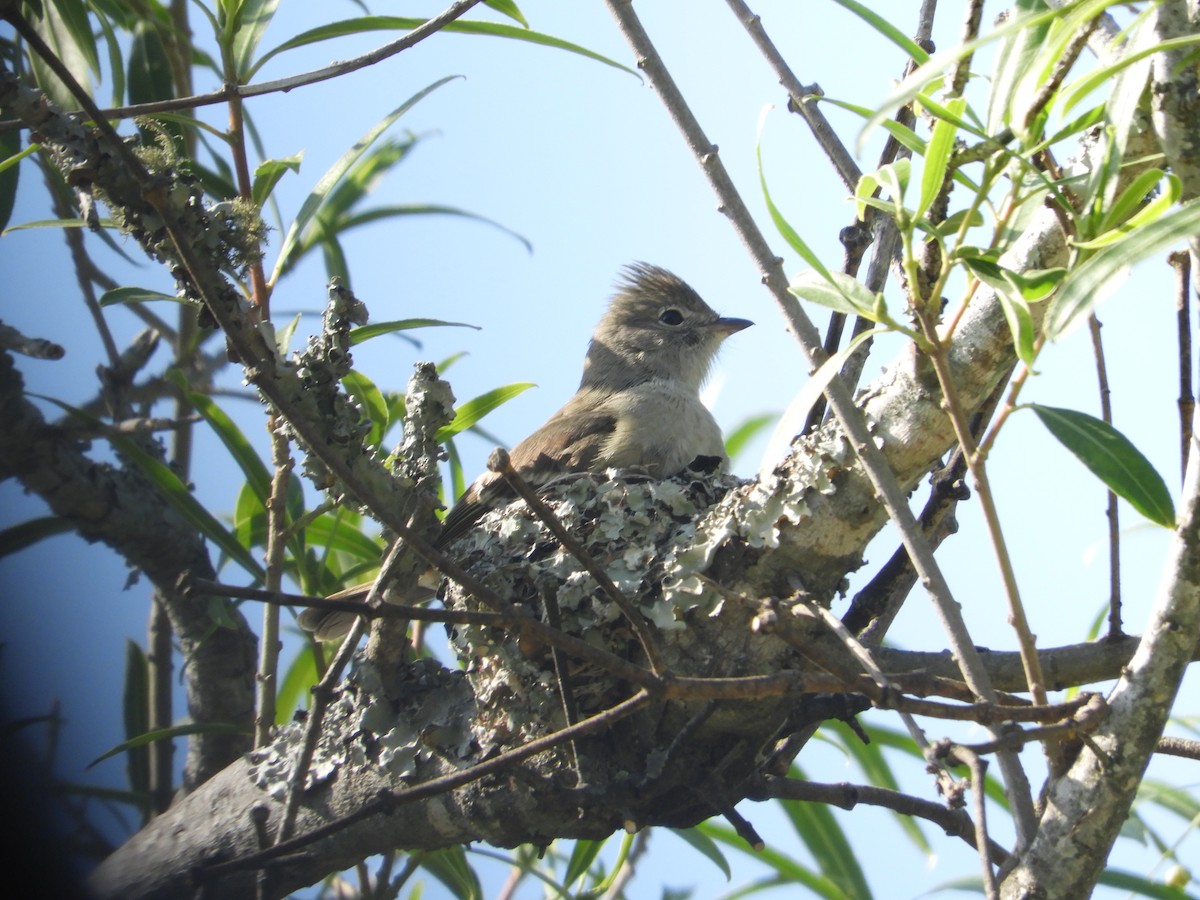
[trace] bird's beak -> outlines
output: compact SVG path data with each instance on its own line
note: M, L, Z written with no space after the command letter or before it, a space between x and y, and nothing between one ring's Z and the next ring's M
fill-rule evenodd
M722 317L713 322L710 327L725 337L729 336L753 325L752 321L739 318Z

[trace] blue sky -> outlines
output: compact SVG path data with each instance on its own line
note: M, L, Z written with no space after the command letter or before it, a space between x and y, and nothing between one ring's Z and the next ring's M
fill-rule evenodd
M636 259L663 265L687 280L719 311L758 323L727 342L709 392L715 414L726 429L757 413L782 410L806 378L803 357L654 92L636 76L558 51L483 37L442 35L386 62L337 80L253 102L249 108L270 157L305 152L300 172L286 176L276 194L287 216L294 213L315 180L367 129L410 96L445 75L464 75L434 92L393 127L424 135L413 154L378 186L377 203L425 202L455 205L496 221L532 242L532 254L500 230L452 217L399 219L362 229L345 240L355 290L377 321L421 315L474 324L482 330L436 329L420 334L419 350L400 340L375 340L356 353L357 366L382 387L401 390L414 362L468 352L448 373L460 401L509 381L538 384L484 422L497 437L511 444L535 428L573 392L587 340L621 266ZM58 769L67 778L121 784L121 763L111 760L84 774L82 767L121 739L119 704L125 638L144 642L147 585L124 586L128 573L106 550L61 536L0 563L5 648L0 663L11 713L41 714L57 696L67 723ZM829 266L840 264L837 233L853 216L846 191L732 16L723 7L669 1L638 5L647 29L790 273L804 268L769 227L759 192L754 153L759 114L771 103L762 152L774 200ZM992 459L992 477L1034 628L1042 645L1077 640L1108 599L1102 488L1025 413L1014 416ZM1178 472L1173 361L1169 352L1174 326L1169 269L1153 260L1101 309L1118 424L1175 486ZM69 351L62 362L21 362L31 392L77 402L91 398L99 348L79 299L60 234L45 230L12 233L0 241L5 321L29 334L61 340ZM897 49L832 2L764 2L756 10L804 83L818 82L828 95L872 106L882 101L903 63ZM974 504L959 510L961 530L940 557L970 625L995 649L1012 647L996 572ZM887 856L867 874L880 896L893 896L898 871L916 888L975 871L968 848L929 831L939 857L930 871L882 812L848 817L866 854ZM1096 412L1098 404L1088 335L1079 331L1048 352L1024 399ZM629 53L601 3L522 2L532 26L628 64ZM1125 580L1129 627L1137 628L1152 597L1167 536L1125 508ZM231 510L241 481L216 440L202 433L197 448L196 494L216 510ZM392 37L376 33L277 56L257 77L263 80L302 71L375 47ZM275 310L320 311L325 273L315 257L302 263L273 296ZM282 4L263 48L329 19L355 16L354 4ZM666 883L678 885L717 874L673 837L652 841ZM913 597L893 632L894 643L916 649L941 649L944 641L921 597ZM858 780L836 752L819 746L801 759L814 781ZM13 222L46 218L42 190L31 168L25 174ZM0 525L39 514L40 503L0 483ZM120 268L125 283L170 291L169 280L151 264ZM936 42L945 47L956 40L960 3L944 3ZM258 405L231 400L246 431L265 448ZM918 0L890 0L886 11L906 33L915 25ZM468 474L480 471L491 445L465 437L460 444ZM114 309L109 318L122 346L140 327L130 314ZM375 4L378 13L432 15L437 3ZM852 146L859 122L835 109L826 112ZM739 475L754 474L763 440L734 462ZM885 533L867 554L869 565L884 562L895 544ZM899 339L878 341L878 363L899 351ZM876 139L858 161L866 170L879 149ZM930 796L930 785L918 777L908 788ZM724 887L715 881L696 896L717 896ZM225 113L215 106L204 115L219 126ZM1195 709L1194 684L1181 707ZM757 823L770 814L749 808Z

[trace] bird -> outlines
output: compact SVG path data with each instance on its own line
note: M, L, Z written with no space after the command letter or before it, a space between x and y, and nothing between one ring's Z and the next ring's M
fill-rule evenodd
M720 316L684 281L662 267L640 262L624 267L609 304L590 340L578 389L565 405L510 452L511 467L535 490L566 474L603 472L610 469L629 470L658 480L681 473L696 457L726 458L721 430L699 394L724 339L754 324L746 319ZM517 495L500 472L486 471L475 480L445 516L434 545L444 550L468 533L488 511L510 502ZM354 617L343 612L318 615L319 607L301 613L301 626L328 640L347 630Z

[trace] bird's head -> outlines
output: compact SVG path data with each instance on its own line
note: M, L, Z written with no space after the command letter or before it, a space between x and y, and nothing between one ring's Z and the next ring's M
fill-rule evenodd
M726 337L754 323L744 319L720 317L688 284L664 269L644 263L635 263L624 270L618 289L593 335L585 362L581 386L615 390L653 379L677 379L697 392L706 377L720 345Z

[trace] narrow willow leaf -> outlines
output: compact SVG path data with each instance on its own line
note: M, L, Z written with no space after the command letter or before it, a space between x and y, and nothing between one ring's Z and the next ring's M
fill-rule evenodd
M856 151L862 154L868 135L899 108L908 104L931 83L942 76L947 69L982 47L1027 28L1035 27L1060 16L1062 12L1054 8L1025 14L1017 14L998 27L973 40L936 53L901 82L865 123L856 141ZM1108 5L1119 0L1108 0Z
M0 559L33 545L46 538L66 533L71 533L75 530L68 520L55 516L48 516L29 520L9 527L0 531Z
M81 219L68 219L37 220L8 227L0 234L1 236L25 230L49 228L90 228L89 224ZM101 228L108 229L116 229L116 224L112 219L101 218L98 223Z
M929 54L918 45L902 31L880 15L856 0L833 0L839 5L858 16L874 29L901 49L913 60L919 64L925 63L929 58Z
M325 203L326 199L353 165L392 124L428 95L459 76L448 76L437 81L418 92L386 116L370 129L326 171L302 204L299 212L284 237L270 282L275 284L301 235Z
M185 304L189 302L185 298L175 295L169 295L156 291L132 286L112 289L103 293L99 299L99 306L106 307L123 304L143 302L166 301Z
M355 346L380 335L419 328L430 327L464 327L480 330L479 326L463 323L424 318L414 318L368 324L351 329L349 335L350 343Z
M157 489L164 500L205 537L256 578L263 579L263 571L260 565L246 550L232 533L196 499L177 473L164 462L143 449L137 441L123 436L110 434L107 439L117 451L140 470ZM99 420L82 410L54 398L37 395L41 399L51 403L88 425L99 428Z
M258 500L265 505L270 492L271 476L270 471L246 436L227 413L209 395L189 389L186 375L178 370L170 370L166 377L183 392L188 401L204 419L224 445L239 467Z
M291 722L297 710L302 709L312 694L312 688L319 680L311 645L305 645L300 650L286 671L278 689L276 700L276 725L282 726Z
M478 900L483 897L482 888L477 875L468 862L462 845L424 854L421 859L421 867L437 878L461 900Z
M485 5L507 16L520 23L524 28L528 29L530 25L513 0L484 0Z
M348 393L360 404L364 415L371 423L371 430L365 441L367 445L373 447L378 446L388 425L388 406L382 394L374 382L360 372L352 370L341 380Z
M1125 52L1118 58L1117 62L1094 71L1074 82L1063 90L1061 114L1065 115L1090 93L1126 68L1155 54L1200 44L1200 35L1188 35L1166 40L1149 47L1143 48L1133 52Z
M947 170L957 135L958 126L953 119L959 118L966 107L966 98L956 97L949 101L946 108L953 118L940 116L935 122L922 169L921 192L916 214L918 218L924 216L941 191L946 179Z
M259 164L254 172L251 196L254 203L261 207L273 191L277 184L287 171L299 172L304 153L302 151L291 156L277 159L268 159Z
M608 840L576 840L562 880L564 886L569 887L585 875Z
M0 234L5 230L10 220L15 203L21 168L18 164L21 160L35 151L36 144L22 150L20 132L14 131L0 134Z
M731 880L732 874L730 865L717 844L713 839L696 828L681 829L671 828L671 832L687 843L717 866L726 878L727 882Z
M132 640L127 640L122 699L122 707L124 732L127 742L135 742L138 736L148 732L150 717L150 698L148 660L142 648ZM129 748L126 768L130 786L135 792L149 793L151 784L149 747L134 743Z
M251 70L251 75L271 58L278 54L294 48L347 35L373 31L410 31L424 24L425 19L387 16L362 16L358 18L331 23L299 34L263 55ZM576 54L636 76L635 71L613 60L579 45L528 29L500 23L460 19L442 26L441 33L480 35L519 40Z
M768 105L760 112L756 140L756 158L760 183L766 205L772 220L780 234L798 255L813 269L827 280L832 280L829 271L814 252L808 246L782 215L772 200L766 182L761 153L762 137L768 114L773 107Z
M1099 884L1116 888L1134 895L1165 900L1187 900L1194 896L1176 887L1151 880L1142 875L1106 867L1097 878Z
M808 270L796 277L788 287L789 292L801 298L849 315L859 315L877 322L876 310L877 296L855 279L841 272L819 272Z
M1172 499L1161 476L1133 444L1111 425L1090 415L1078 411L1035 405L1030 406L1051 433L1111 490L1151 521L1169 528L1174 528L1175 514Z
M1121 194L1104 213L1098 229L1101 234L1126 221L1141 206L1160 183L1165 173L1161 168L1152 167L1141 173L1131 181Z
M231 734L248 733L247 729L229 723L188 723L144 733L115 746L88 764L87 768L91 768L105 760L135 747L142 747L157 741L200 734Z
M358 226L385 219L409 216L444 215L464 218L487 225L504 233L521 243L529 254L533 252L532 242L521 234L490 218L456 207L446 205L425 203L415 204L394 204L374 207L347 216L339 222L339 233L343 233Z
M230 52L233 60L235 72L243 82L249 79L252 68L252 59L256 50L278 7L279 0L241 0L237 14L233 20L233 31Z
M757 415L750 416L732 430L725 439L725 451L728 458L733 459L745 448L747 444L778 420L779 413L765 413Z
M470 400L456 408L454 420L436 432L435 439L440 443L469 428L492 411L535 385L533 383L519 382L496 388Z
M790 885L796 884L808 889L814 896L828 900L849 900L850 896L828 877L812 870L796 861L792 854L780 852L769 846L759 849L750 847L741 835L731 828L714 824L714 819L695 827L703 834L733 850L751 855L755 861L773 871L779 882Z
M313 520L305 529L306 538L309 544L352 556L361 561L378 563L385 548L381 538L369 536L351 522L347 522L344 514L336 515L326 513Z
M1114 214L1111 218L1120 223L1103 233L1093 240L1075 244L1079 249L1099 249L1121 241L1137 230L1157 220L1169 209L1177 203L1182 193L1182 185L1180 179L1175 174L1166 174L1166 186L1162 193L1124 220L1118 219Z
M1139 229L1120 242L1103 248L1070 274L1051 303L1044 326L1048 336L1053 340L1065 334L1073 324L1086 316L1124 270L1146 257L1160 253L1180 243L1188 236L1200 232L1200 200L1192 200Z

